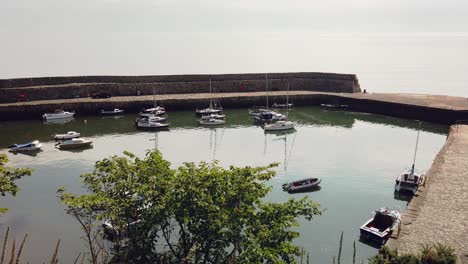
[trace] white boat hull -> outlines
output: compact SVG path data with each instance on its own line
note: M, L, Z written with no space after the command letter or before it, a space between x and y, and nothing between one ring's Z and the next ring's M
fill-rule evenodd
M138 128L143 129L166 129L171 125L167 123L149 122L138 122L137 125Z
M63 141L62 141L56 144L57 145L59 149L67 149L80 148L84 148L91 147L92 145L92 141L83 139L71 139Z
M43 144L36 140L34 141L26 144L14 145L12 147L11 146L9 151L14 153L21 152L30 152L39 150L42 148Z
M54 139L57 140L64 140L76 138L80 137L80 133L69 133L65 134L55 134Z
M290 122L282 121L278 121L278 122L270 124L265 124L264 126L264 130L267 131L282 131L287 130L294 129L294 123Z
M116 109L112 110L114 111L110 110L112 111L101 110L101 115L116 115L123 114L124 112L124 110Z
M47 113L43 115L43 119L45 119L47 121L51 120L64 119L70 118L74 117L75 113L76 112L64 112L60 113Z
M224 125L225 124L225 120L219 119L214 119L210 120L198 120L199 125L208 126Z
M425 173L421 172L413 172L413 174L411 177L411 170L407 170L398 176L395 182L395 191L398 192L405 192L410 193L414 195L417 191L419 187L419 186L423 184L425 180Z

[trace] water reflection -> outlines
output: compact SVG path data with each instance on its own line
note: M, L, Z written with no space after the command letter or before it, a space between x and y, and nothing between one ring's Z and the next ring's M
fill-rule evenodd
M44 151L42 149L38 149L38 150L23 152L25 151L21 152L9 152L16 156L17 155L23 155L33 157L37 156L40 153Z
M75 120L75 118L71 117L69 118L55 119L49 120L45 120L44 119L43 124L55 125L53 124L65 124L71 122Z
M394 191L394 199L401 201L403 201L410 202L413 197L412 193L407 193L400 191L401 192Z
M0 122L0 131L2 131L2 136L0 139L0 148L8 147L13 142L28 142L32 140L32 134L37 139L44 142L51 141L54 133L65 133L68 131L79 131L83 137L92 137L110 134L133 134L137 132L134 122L136 115L130 115L118 117L83 116L72 119L41 122L37 120ZM381 124L414 129L418 129L418 124L414 121L382 116L341 111L328 111L315 107L298 107L293 110L288 111L289 120L296 122L299 126L303 125L326 126L348 128L352 128L356 120L368 122L376 124ZM227 115L225 128L233 128L250 127L254 125L246 109L228 109L224 111ZM171 125L171 130L178 129L193 128L198 127L197 120L193 112L187 111L169 112L169 118ZM445 134L447 131L447 126L425 123L421 123L421 130L438 134Z
M112 116L101 116L101 119L119 119L125 117L124 115L116 115Z
M297 194L301 194L317 192L321 190L323 188L320 186L316 186L314 187L302 190L292 192L288 193L292 195Z

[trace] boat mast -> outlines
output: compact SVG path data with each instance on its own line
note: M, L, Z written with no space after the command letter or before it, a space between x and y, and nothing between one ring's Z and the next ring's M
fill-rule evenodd
M153 96L154 108L158 107L157 106L155 95L155 89L153 86Z
M213 108L213 103L212 92L211 77L209 81L210 93L210 97L209 108Z
M411 171L411 176L415 175L414 174L415 167L415 163L417 151L419 138L420 130L418 130L417 137L417 139L415 149L413 161L413 163Z
M269 83L268 78L268 73L266 73L266 107L268 110L269 106L268 93L269 89L268 84Z
M285 143L284 148L284 170L286 173L287 167L287 135L285 135L284 138Z
M289 93L290 89L289 78L287 81L287 92L286 103L286 107L289 108Z

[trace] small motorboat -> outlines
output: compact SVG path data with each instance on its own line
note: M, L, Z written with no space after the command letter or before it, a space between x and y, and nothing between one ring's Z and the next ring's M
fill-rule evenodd
M395 210L391 210L387 208L381 208L378 210L374 211L374 216L370 219L364 224L360 228L360 234L362 238L375 242L379 243L381 245L385 244L385 243L392 233L399 225L401 221L401 213Z
M207 126L211 126L222 125L226 123L227 122L223 119L212 118L211 116L202 116L198 121L199 125Z
M43 119L47 121L57 119L63 119L72 118L75 114L75 112L74 111L70 112L59 109L58 109L53 112L55 113L46 113L42 115Z
M8 147L11 149L8 151L13 152L30 152L40 150L42 147L44 145L37 140L34 140L34 141L24 144L14 144Z
M56 146L57 147L60 149L65 149L84 148L91 147L92 145L92 141L87 139L81 138L71 138L73 139L64 140L57 143Z
M308 178L300 180L294 181L293 181L289 183L283 184L283 190L288 192L289 193L300 192L312 190L316 188L317 188L321 181L321 179L319 178Z
M170 124L168 123L164 123L152 121L148 121L144 122L137 122L137 128L142 129L165 129L169 128Z
M264 130L267 131L280 131L294 129L294 123L289 121L284 121L280 120L275 123L267 124L264 125Z
M80 137L80 133L74 131L70 131L65 134L55 134L54 137L55 140L63 140L75 138Z
M112 110L101 110L100 113L102 115L119 115L124 113L124 110L118 109L116 108Z

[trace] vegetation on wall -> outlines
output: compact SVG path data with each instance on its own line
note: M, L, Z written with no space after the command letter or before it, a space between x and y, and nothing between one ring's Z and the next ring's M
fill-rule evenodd
M457 263L457 257L454 249L448 246L439 243L434 245L423 245L420 254L400 254L397 249L392 250L387 247L380 248L379 254L369 259L369 264L453 264Z

